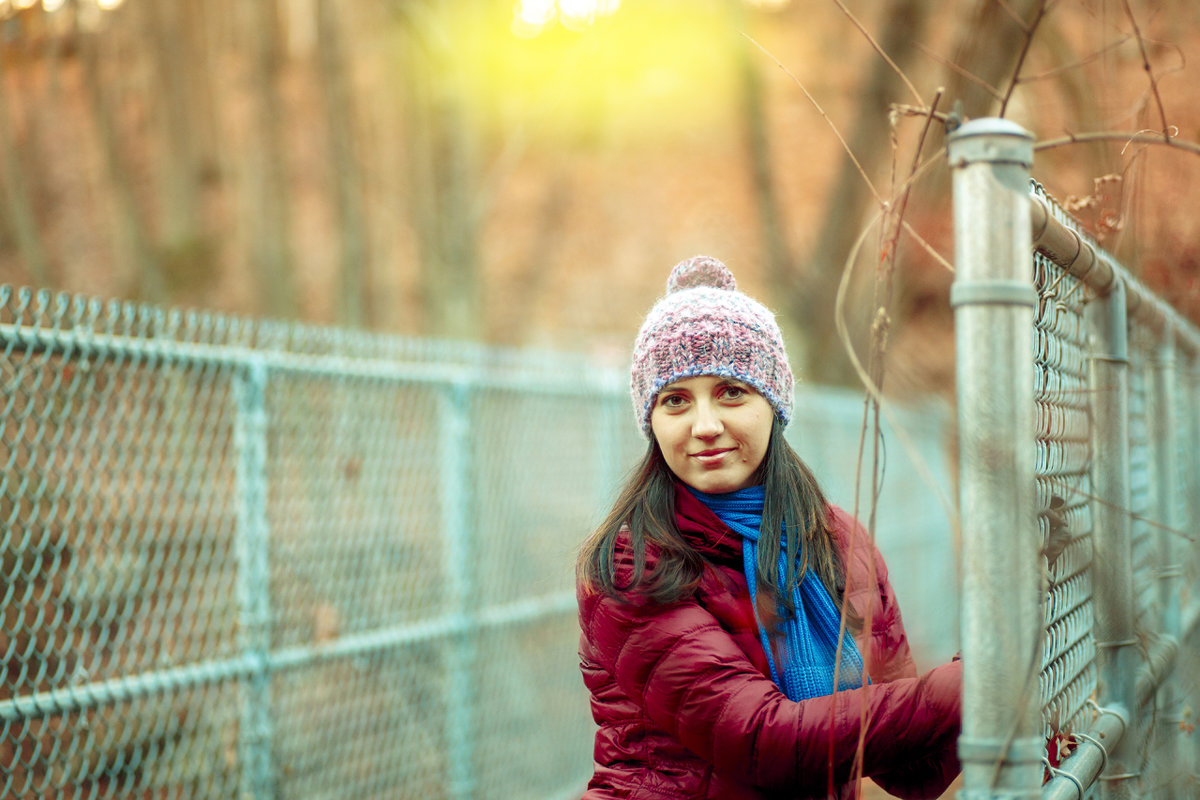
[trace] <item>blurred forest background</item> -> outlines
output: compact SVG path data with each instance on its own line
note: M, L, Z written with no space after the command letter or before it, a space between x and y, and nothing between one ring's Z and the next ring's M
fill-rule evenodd
M845 268L854 267L846 316L860 351L888 336L888 389L898 394L947 390L952 381L949 185L941 149L945 118L1003 115L1030 129L1042 144L1033 173L1136 273L1195 318L1200 310L1200 230L1195 209L1200 168L1200 5L1191 0L757 0L0 0L0 282L401 333L586 350L622 364L637 326L677 260L703 251L726 260L745 288L780 312L803 380L837 385L856 382L834 329L834 294ZM914 164L924 162L909 198L901 196Z

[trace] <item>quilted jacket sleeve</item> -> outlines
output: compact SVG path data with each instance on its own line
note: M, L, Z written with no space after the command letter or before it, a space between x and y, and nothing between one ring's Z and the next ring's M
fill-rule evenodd
M818 794L849 779L863 735L863 774L869 777L886 773L899 765L926 758L932 746L954 741L959 731L961 670L958 663L947 664L918 677L904 678L800 702L789 701L769 679L760 674L730 636L705 609L690 601L661 606L647 601L618 601L600 594L583 598L581 621L602 666L612 674L623 693L639 702L651 720L728 777L752 785L801 795Z
M957 740L959 725L955 724L947 735L931 738L918 754L870 775L876 783L892 795L902 798L923 798L940 796L950 785L961 769L957 753ZM882 617L874 626L873 649L876 662L872 674L882 681L890 681L916 674L908 646L896 599L880 555L875 551L879 571L878 588ZM954 687L957 695L961 684L961 667L959 663L959 683ZM961 712L955 710L956 724Z

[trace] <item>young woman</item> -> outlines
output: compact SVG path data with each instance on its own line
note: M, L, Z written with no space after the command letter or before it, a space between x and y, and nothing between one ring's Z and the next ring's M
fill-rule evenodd
M605 520L583 546L578 565L581 666L596 723L595 771L584 798L777 798L852 797L861 775L902 797L937 797L959 771L955 745L960 728L961 670L957 660L917 677L884 562L864 530L848 514L826 502L815 478L782 436L793 408L793 377L774 317L764 306L736 290L733 275L716 259L697 256L674 267L664 296L648 314L634 346L631 386L635 414L650 447Z

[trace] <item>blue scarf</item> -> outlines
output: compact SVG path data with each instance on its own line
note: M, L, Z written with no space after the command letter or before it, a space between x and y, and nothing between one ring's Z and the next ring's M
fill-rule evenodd
M799 700L828 695L833 691L833 677L840 626L840 613L823 583L810 568L793 590L792 601L797 613L787 616L781 608L783 640L779 642L783 671L780 675L771 643L757 611L757 554L764 502L764 490L761 485L723 494L711 494L690 490L732 530L743 537L744 570L761 640L768 659L772 678L790 700ZM852 637L844 636L837 689L857 688L862 685L863 660ZM778 567L778 584L783 586L787 569L785 539L781 543Z

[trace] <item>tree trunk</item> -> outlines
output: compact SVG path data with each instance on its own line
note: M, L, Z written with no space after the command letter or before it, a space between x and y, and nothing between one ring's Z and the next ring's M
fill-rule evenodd
M407 74L411 98L409 121L414 218L421 259L421 293L426 316L425 331L438 337L478 339L483 331L479 243L478 176L475 161L475 134L466 103L461 61L454 40L462 33L446 20L446 5L434 5L410 12L410 43ZM473 11L483 12L481 8L458 12L462 18L470 19Z
M746 145L750 164L754 201L762 237L767 284L784 300L782 311L786 317L793 318L789 304L792 292L784 290L795 281L794 261L785 234L786 223L772 177L773 163L762 74L758 66L759 49L739 35L736 45L741 84L742 115ZM740 3L733 6L734 30L744 29L744 12Z
M0 164L4 165L0 173L0 182L7 211L0 220L4 232L13 239L22 262L25 266L30 280L36 286L50 286L50 269L29 190L29 182L22 161L18 143L14 137L13 121L8 99L8 80L3 59L0 57Z
M317 45L319 68L329 123L329 143L333 172L340 252L339 317L347 325L361 327L369 324L367 297L369 255L363 195L362 170L357 157L355 126L356 114L350 77L347 73L342 34L332 0L316 0L317 30ZM346 13L344 5L339 13Z
M205 43L205 7L196 0L176 0L166 3L143 4L145 38L156 89L155 106L159 118L160 144L155 168L161 199L159 245L162 269L171 294L194 294L196 290L213 282L218 277L212 261L214 243L210 241L202 194L205 181L215 174L215 156L206 151L214 139L212 107L205 84L209 75Z
M192 68L180 18L184 10L177 2L141 4L145 14L144 24L160 114L163 139L162 154L156 169L162 185L162 238L168 246L195 236L194 227L197 221L198 200L194 179L194 130L190 116L191 99L188 95L185 76Z
M825 204L826 214L802 280L789 282L783 289L791 295L787 307L791 315L806 330L810 353L803 370L816 383L855 385L858 381L835 330L835 297L845 263L875 201L873 195L849 157L844 157ZM892 158L889 123L889 105L907 97L903 81L883 59L877 56L861 92L857 118L847 138L848 146L873 181L879 182ZM891 0L881 23L883 34L878 44L902 71L914 64L928 14L927 3L917 0ZM855 351L863 352L866 334L861 323L850 326L852 334L858 334Z
M298 312L291 253L291 219L286 161L286 141L283 135L284 111L279 85L283 64L282 37L276 0L256 0L246 5L251 13L249 29L241 32L252 42L254 57L253 88L256 104L254 119L251 126L248 162L251 223L248 228L250 236L251 267L257 284L258 306L264 314L279 318L293 318Z
M958 66L959 70L949 70L945 80L947 105L961 101L964 118L977 118L996 114L1001 103L982 83L1002 93L1012 78L1017 59L1028 34L1012 14L1026 22L1031 21L1037 8L1047 0L977 0L973 8L962 14L958 25L952 63ZM978 80L966 78L967 73Z
M104 87L104 65L100 50L102 33L80 32L78 36L82 61L82 79L86 97L95 125L95 132L108 185L112 195L116 225L134 269L134 284L130 289L139 299L149 302L162 302L167 299L165 287L155 253L146 215L139 205L130 177L134 174L120 149L118 132L113 109L114 100Z

